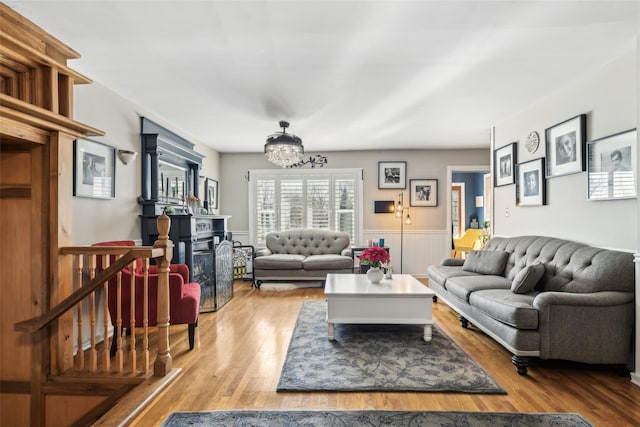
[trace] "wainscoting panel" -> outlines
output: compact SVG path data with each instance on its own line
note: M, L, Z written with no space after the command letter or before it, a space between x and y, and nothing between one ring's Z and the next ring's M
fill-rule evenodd
M370 239L375 241L381 238L385 238L385 246L390 247L391 262L394 273L401 273L401 253L400 248L402 240L402 272L406 274L411 274L417 277L427 277L427 267L432 264L439 264L443 258L450 256L451 243L448 239L448 235L446 230L412 230L406 231L401 235L400 230L364 230L364 238L365 242Z

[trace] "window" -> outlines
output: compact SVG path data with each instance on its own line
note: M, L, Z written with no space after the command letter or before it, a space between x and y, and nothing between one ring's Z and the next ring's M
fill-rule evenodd
M283 170L249 170L250 240L258 247L263 247L265 243L264 237L269 232L281 230L305 228L327 229L347 232L353 245L360 242L362 234L362 169L337 169L307 170L285 169Z

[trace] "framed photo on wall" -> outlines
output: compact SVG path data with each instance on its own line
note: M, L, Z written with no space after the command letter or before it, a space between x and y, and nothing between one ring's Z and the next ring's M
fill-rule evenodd
M637 197L636 179L637 167L636 161L637 157L636 129L626 131L589 142L587 146L588 168L587 172L588 180L588 199L597 200L628 199Z
M213 213L213 209L218 209L218 181L208 178L207 177L206 184L206 190L205 199L207 202L209 213Z
M417 206L430 207L437 206L438 198L438 179L410 179L410 206Z
M396 161L392 162L380 161L378 164L378 189L406 189L406 177L407 161Z
M73 195L79 197L86 197L104 199L111 199L115 198L115 148L102 143L86 139L77 138L74 142L74 150L73 154L74 160L74 176Z
M515 176L514 169L517 162L517 142L515 142L494 150L494 183L496 187L513 184L515 181Z
M550 178L552 177L576 173L586 170L586 158L585 154L586 140L586 114L581 114L549 128L545 129L546 159L546 176Z
M546 190L545 167L545 158L539 158L516 165L516 206L539 206L546 205Z

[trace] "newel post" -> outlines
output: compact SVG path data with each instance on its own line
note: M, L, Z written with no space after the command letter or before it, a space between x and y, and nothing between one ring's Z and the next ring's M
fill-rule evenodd
M169 272L173 251L174 243L168 238L170 227L170 218L164 213L157 218L158 239L154 243L154 248L165 248L165 256L156 259L158 271L157 327L158 341L157 356L154 365L154 376L161 377L166 375L172 370L172 358L170 353L169 338Z

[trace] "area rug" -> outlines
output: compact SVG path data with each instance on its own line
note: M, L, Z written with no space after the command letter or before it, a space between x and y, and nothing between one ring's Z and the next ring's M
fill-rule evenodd
M327 340L326 301L305 301L302 307L293 333L277 387L277 391L408 391L507 394L504 390L460 348L434 324L432 342L423 341L423 327L416 325L335 325L335 341Z
M417 426L443 427L462 426L485 427L513 427L517 426L538 427L594 427L590 423L578 414L566 413L514 413L480 412L408 411L214 411L212 412L174 412L163 422L162 427L174 427L191 426L195 427L216 426L262 426L313 426L334 427Z
M294 282L290 283L278 282L263 282L259 288L263 291L284 291L300 289L305 288L321 288L323 285L322 281L303 281L301 282Z

